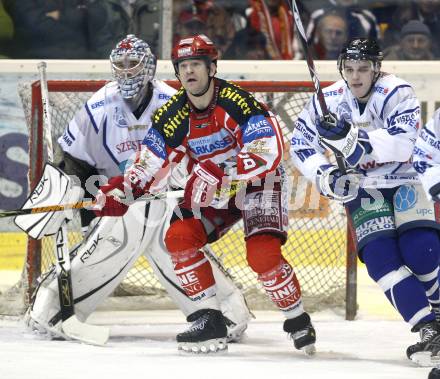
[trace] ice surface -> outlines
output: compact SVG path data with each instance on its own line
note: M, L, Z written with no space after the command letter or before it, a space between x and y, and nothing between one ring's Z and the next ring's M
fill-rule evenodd
M392 319L386 320L360 314L357 321L345 321L341 315L332 311L327 311L311 315L317 332L317 354L310 358L295 350L292 343L282 330L282 316L277 312L256 312L256 319L251 322L242 343L229 344L229 352L221 355L189 355L178 352L174 339L176 334L185 328L184 316L177 311L132 311L128 312L96 312L88 321L97 324L111 326L111 336L107 347L97 347L74 342L44 340L25 332L21 321L11 317L0 318L0 378L15 379L22 378L31 379L63 379L94 378L98 379L203 378L296 379L318 378L323 379L426 379L430 369L417 367L406 358L405 351L408 345L417 341L417 335L409 332L409 327L402 321Z

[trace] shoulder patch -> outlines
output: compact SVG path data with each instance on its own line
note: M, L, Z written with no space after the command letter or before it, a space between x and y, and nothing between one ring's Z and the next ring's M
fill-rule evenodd
M253 115L267 115L266 106L256 100L253 95L234 84L220 79L220 84L218 104L239 124L243 124Z

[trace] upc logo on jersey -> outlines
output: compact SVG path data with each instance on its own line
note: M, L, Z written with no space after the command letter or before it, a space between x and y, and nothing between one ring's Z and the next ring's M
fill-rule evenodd
M269 123L267 119L262 115L252 116L244 126L243 131L243 142L248 143L256 139L267 137L271 137L275 135L275 133L272 127Z
M416 205L418 199L417 195L417 191L413 185L402 185L397 191L394 196L394 204L396 212L401 212L406 211L412 208Z
M232 145L234 141L231 135L223 129L209 136L189 140L188 144L191 150L199 157L203 155L210 154L218 150L222 150Z
M147 134L143 142L143 144L147 146L155 155L164 160L165 160L167 155L166 151L165 144L163 137L154 129L150 129Z

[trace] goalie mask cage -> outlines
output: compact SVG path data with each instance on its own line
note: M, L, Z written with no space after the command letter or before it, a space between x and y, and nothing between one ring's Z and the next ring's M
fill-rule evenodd
M290 201L288 241L283 247L283 254L295 269L301 285L306 310L311 311L329 308L343 308L347 319L354 319L356 312L356 256L348 230L344 207L319 196L315 188L295 171L289 159L284 163L293 181L292 197ZM216 257L244 294L251 309L275 309L246 262L242 225L241 221L222 238L210 246ZM234 81L243 88L253 93L257 99L266 103L278 117L286 142L290 141L295 119L314 91L313 82ZM48 86L54 142L60 136L75 113L91 95L104 85L106 81L77 80L73 81L49 80ZM46 157L43 126L41 88L39 82L19 84L19 89L29 130L29 189L33 188L40 178ZM51 239L35 240L28 238L26 260L20 285L23 289L24 307L29 303L30 296L36 285L38 276L49 268L54 259L54 254ZM157 296L166 297L165 292L155 277L145 258L142 255L115 292L114 296L156 297L151 308L158 307ZM79 214L68 226L70 247L81 241ZM54 143L55 162L61 158L58 144ZM177 89L178 81L166 81Z

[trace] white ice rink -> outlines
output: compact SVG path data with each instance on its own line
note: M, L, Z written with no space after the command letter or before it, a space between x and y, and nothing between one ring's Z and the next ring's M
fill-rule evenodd
M229 352L221 355L195 356L178 353L174 339L176 333L184 329L184 318L176 311L145 311L139 312L98 312L90 319L93 323L111 325L111 337L107 347L99 347L70 342L41 340L23 331L22 323L9 319L0 320L0 379L62 379L95 378L99 379L202 378L296 379L320 378L325 379L426 379L430 369L416 367L405 357L405 347L416 341L416 336L409 333L408 328L403 322L392 320L362 319L350 322L329 311L313 315L318 338L316 355L310 359L294 349L282 329L282 321L278 312L256 312L256 319L251 322L243 342L229 345Z
M405 357L406 346L417 341L417 335L410 333L409 328L386 302L384 296L361 271L359 279L359 298L360 310L356 321L345 321L340 312L329 311L311 314L317 333L317 354L310 359L295 349L282 330L282 316L277 312L255 312L256 318L250 324L244 340L238 344L230 344L228 353L220 355L197 356L178 353L174 339L176 334L186 327L183 316L177 311L97 312L88 320L92 323L111 326L111 336L107 347L98 347L72 342L42 340L25 332L22 323L11 317L0 317L0 379L159 379L163 378L184 379L233 379L315 379L427 379L429 368L417 367Z

